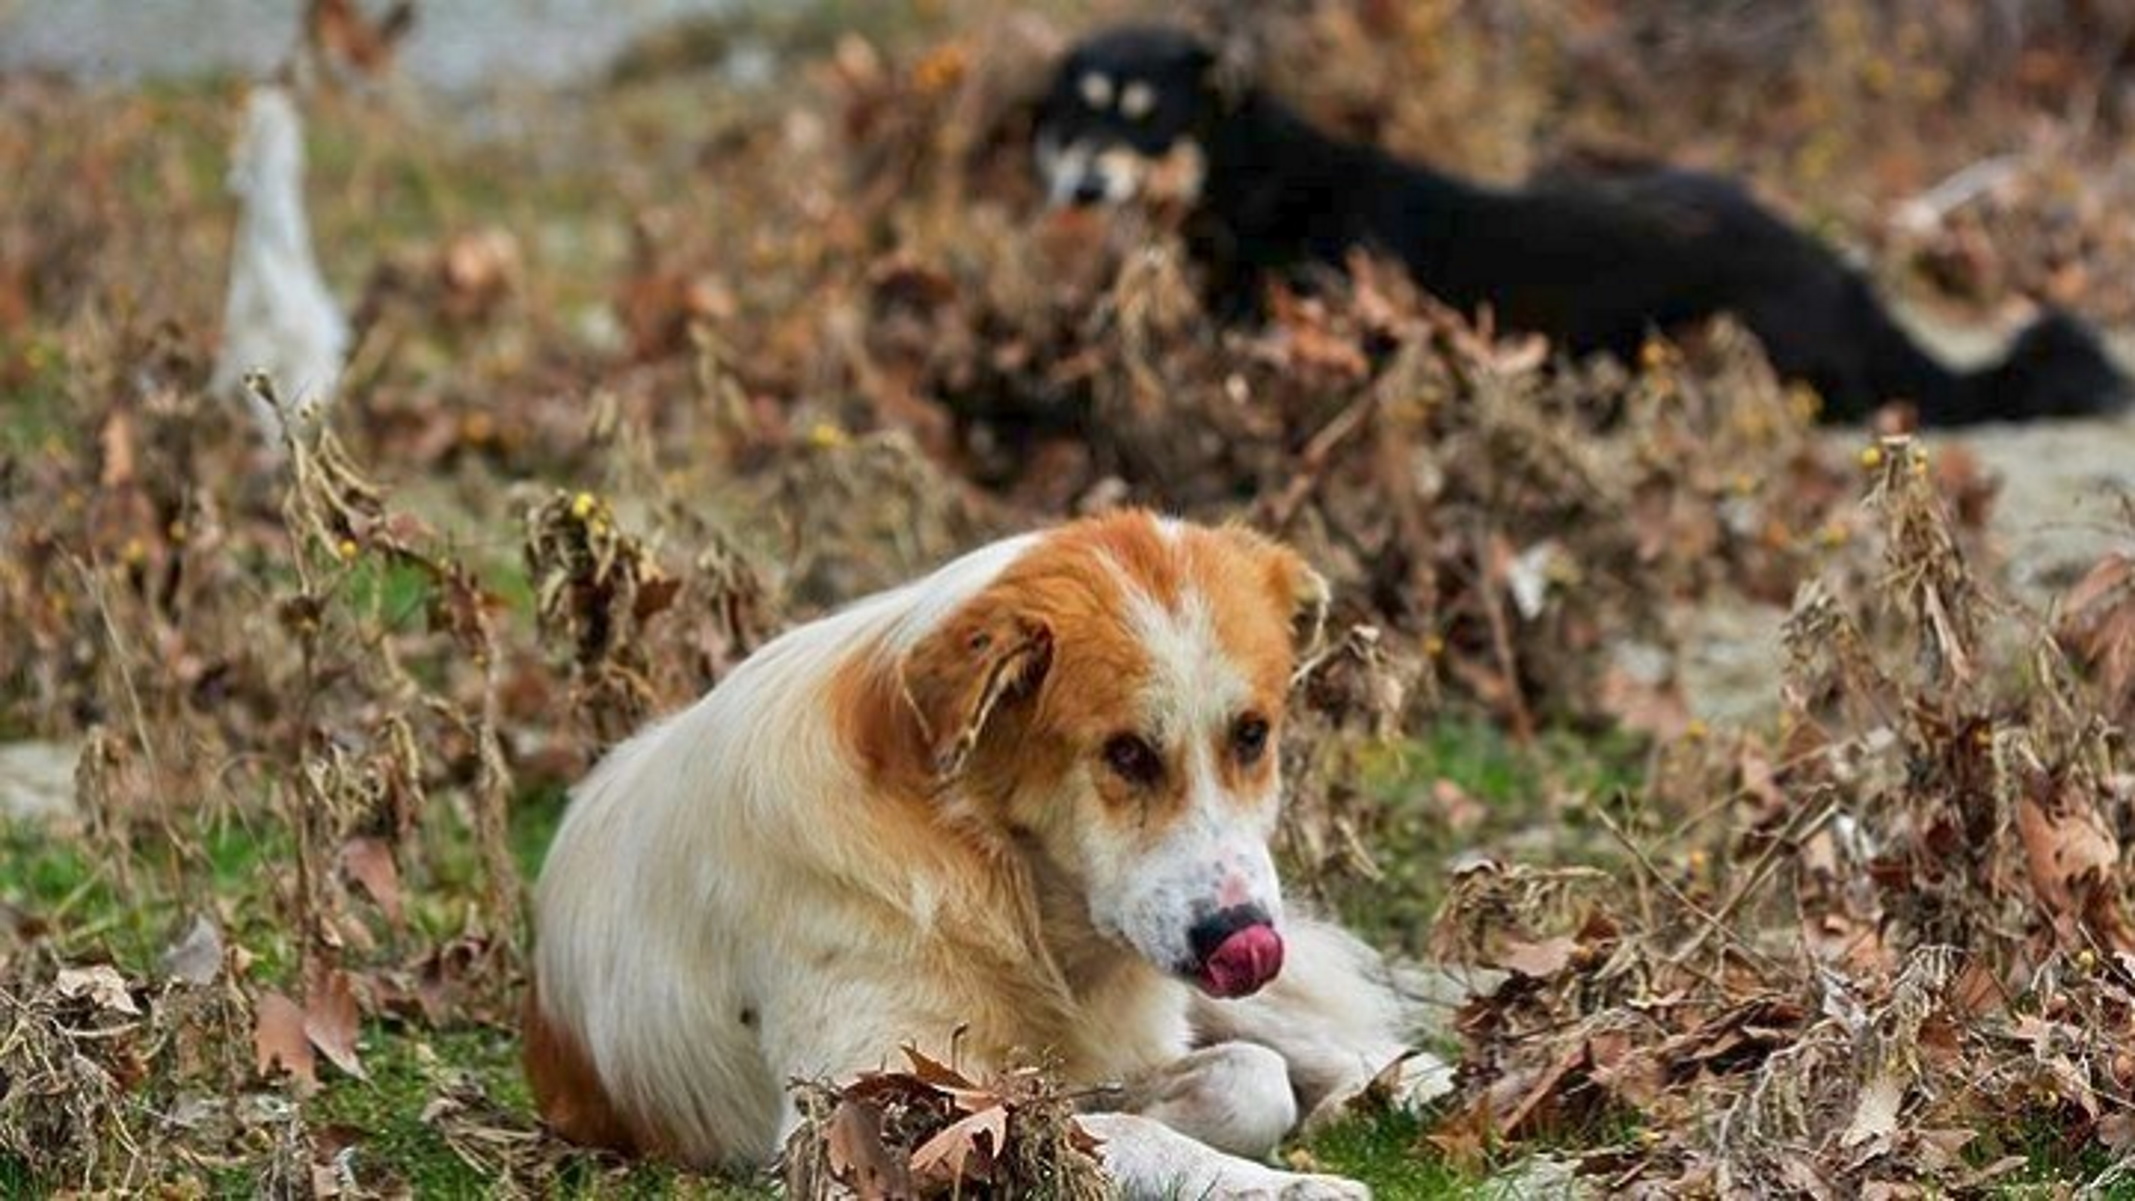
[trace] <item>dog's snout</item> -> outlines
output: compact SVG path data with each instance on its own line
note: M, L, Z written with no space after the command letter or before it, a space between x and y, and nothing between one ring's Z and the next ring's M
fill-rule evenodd
M1212 996L1226 998L1242 997L1257 991L1281 972L1284 945L1267 910L1256 903L1227 907L1195 923L1188 935L1197 961L1193 975L1198 984Z
M1087 207L1096 205L1105 200L1107 191L1103 180L1093 174L1086 174L1075 181L1070 191L1069 200L1078 207Z
M1256 903L1228 906L1199 920L1189 930L1190 944L1197 963L1206 963L1221 946L1235 933L1250 926L1273 926L1272 918L1264 907Z

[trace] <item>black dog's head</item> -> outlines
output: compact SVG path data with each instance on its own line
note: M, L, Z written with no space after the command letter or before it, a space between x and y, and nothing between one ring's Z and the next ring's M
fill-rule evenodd
M1157 26L1127 26L1101 32L1082 41L1065 57L1039 110L1036 132L1037 166L1052 203L1080 205L1123 202L1141 192L1151 170L1176 152L1199 153L1195 143L1217 111L1218 97L1212 78L1216 55L1209 46L1183 30ZM1184 190L1193 191L1198 181L1184 180Z

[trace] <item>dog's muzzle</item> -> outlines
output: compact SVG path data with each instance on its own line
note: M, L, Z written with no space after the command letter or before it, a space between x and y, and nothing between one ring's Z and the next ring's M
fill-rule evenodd
M1036 156L1050 202L1056 206L1088 207L1126 201L1136 193L1139 183L1139 164L1134 153L1122 147L1101 148L1080 140L1062 145L1051 138L1041 138Z
M1203 991L1218 998L1239 998L1255 993L1280 974L1285 947L1266 910L1255 903L1229 907L1199 921L1188 932L1195 960L1189 973Z

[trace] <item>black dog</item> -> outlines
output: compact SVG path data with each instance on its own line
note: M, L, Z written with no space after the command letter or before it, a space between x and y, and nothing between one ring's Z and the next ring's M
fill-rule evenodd
M1039 112L1036 154L1055 203L1117 202L1135 195L1157 161L1182 153L1199 173L1186 235L1222 307L1251 306L1262 273L1313 263L1341 265L1353 247L1390 253L1403 261L1420 285L1463 312L1488 306L1501 326L1544 334L1575 356L1603 350L1628 358L1653 331L1669 331L1725 311L1756 332L1779 373L1817 389L1829 420L1858 420L1886 401L1911 400L1927 425L2110 412L2127 404L2129 387L2088 329L2067 315L2050 312L2021 333L2001 363L1973 372L1955 372L1920 349L1893 320L1863 278L1820 242L1792 228L1727 179L1666 169L1544 178L1516 191L1483 187L1320 133L1264 90L1219 82L1213 51L1188 33L1160 27L1126 27L1091 36L1066 57Z

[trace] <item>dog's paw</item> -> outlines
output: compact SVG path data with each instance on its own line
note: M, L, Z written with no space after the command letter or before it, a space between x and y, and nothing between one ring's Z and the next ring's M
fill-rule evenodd
M1372 1193L1368 1186L1360 1182L1329 1175L1294 1175L1287 1178L1280 1191L1273 1195L1281 1201L1371 1201Z
M1428 1052L1417 1052L1381 1070L1375 1077L1335 1090L1312 1109L1302 1122L1301 1129L1308 1137L1355 1114L1382 1112L1387 1109L1414 1113L1453 1092L1455 1068Z
M1371 1201L1371 1189L1363 1183L1332 1175L1288 1172L1256 1165L1242 1166L1223 1173L1206 1195L1240 1201Z

